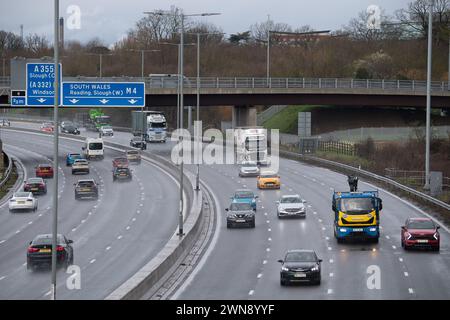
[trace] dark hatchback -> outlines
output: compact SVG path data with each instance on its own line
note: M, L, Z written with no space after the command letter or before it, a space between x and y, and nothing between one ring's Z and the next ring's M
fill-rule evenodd
M113 181L120 180L132 180L132 175L131 170L127 167L117 167L113 169Z
M92 198L97 199L98 197L98 186L96 182L92 179L88 179L90 180L79 180L75 185L75 199L88 198Z
M70 134L79 135L80 133L79 129L71 122L62 122L61 125L61 131L62 133L66 133Z
M317 257L316 253L312 250L291 250L286 253L284 260L277 260L282 264L280 274L280 285L284 286L293 283L302 283L306 282L319 285L321 281L321 264L322 260Z
M24 191L27 192L31 192L34 194L32 195L41 194L46 194L47 192L47 187L45 181L41 178L29 178L24 185Z
M130 141L130 146L136 148L138 148L142 150L146 150L147 146L147 144L145 140L144 140L140 137L133 137Z
M44 234L42 235L38 235L34 240L30 242L27 251L27 270L33 270L37 267L45 266L47 267L51 267L52 251L52 234ZM57 266L62 266L66 268L73 263L74 257L72 244L73 242L72 240L68 240L65 236L58 234L57 239Z

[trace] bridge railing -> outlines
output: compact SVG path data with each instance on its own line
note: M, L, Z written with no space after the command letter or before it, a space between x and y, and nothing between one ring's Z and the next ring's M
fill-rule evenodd
M344 89L353 90L363 89L368 90L372 89L389 91L426 92L426 81L422 80L402 80L368 79L334 78L277 78L255 77L200 77L200 88L219 89L262 89L266 88L271 89L333 89L340 90ZM85 82L89 81L108 82L128 82L144 81L147 88L177 88L177 77L128 77L124 76L118 77L89 77L79 76L77 77L64 77L64 81L80 81ZM431 88L432 92L448 92L450 88L450 83L442 81L431 81ZM196 89L197 85L196 77L184 77L184 88ZM10 77L0 77L0 89L9 89L10 85Z

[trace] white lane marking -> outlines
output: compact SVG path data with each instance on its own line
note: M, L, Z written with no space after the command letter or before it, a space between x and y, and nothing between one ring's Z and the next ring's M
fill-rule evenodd
M386 235L386 239L390 239L390 236Z
M317 212L315 211L312 213L315 215L317 215Z
M261 209L264 209L264 206L261 206Z
M266 223L270 223L270 220L266 220Z
M332 277L335 275L332 273L330 273L329 276Z
M119 240L123 238L122 237L124 236L120 235L116 238Z
M325 238L327 241L330 240L330 239L327 235Z
M272 239L270 238L268 238L268 241L272 241Z
M414 292L415 291L411 288L408 289L408 290L410 294L413 294Z
M89 212L88 215L92 215L92 212Z
M6 276L2 276L1 278L0 276L0 281L6 278Z
M319 222L322 223L322 219L318 219Z
M328 289L327 294L332 294L333 292L333 290L332 289Z
M332 263L335 261L332 259L330 259L329 262Z
M86 220L84 218L82 221L81 219L81 224L84 224Z
M90 262L90 264L93 264L96 260L97 259L92 259Z
M139 214L142 212L139 210L137 210L136 213Z
M250 290L248 294L251 295L255 294L254 293L254 290Z
M328 189L333 190L335 189L331 187Z
M14 233L17 234L21 232L22 231L18 230Z
M328 250L331 251L332 249L332 247L328 247Z
M128 226L127 225L126 230L129 230L130 228L130 226Z
M263 214L266 216L269 214L266 212Z
M403 258L399 257L399 261L402 262L403 262Z
M407 277L409 276L408 272L404 272L404 276Z
M263 263L263 265L267 264L267 260L264 260Z
M45 296L49 296L51 293L51 291L47 291L49 292L45 293Z
M106 251L109 251L111 248L111 246L107 246L109 247L106 247Z
M2 240L1 239L0 244L4 244L2 243L6 242L6 240Z
M42 217L42 213L37 216Z
M262 274L261 273L257 275L257 277L258 279L262 277Z
M29 220L28 225L31 225L33 222L34 221L30 221Z
M268 232L271 232L271 228L268 228Z
M392 245L392 247L395 251L396 250L396 246L394 245Z
M76 230L76 228L74 228L70 231L75 232Z
M22 266L26 266L28 264L26 262L22 264Z
M322 227L322 230L325 231L327 229L324 227Z
M132 221L135 222L136 220L136 218L133 218Z
M269 252L270 252L270 248L267 248L266 251Z

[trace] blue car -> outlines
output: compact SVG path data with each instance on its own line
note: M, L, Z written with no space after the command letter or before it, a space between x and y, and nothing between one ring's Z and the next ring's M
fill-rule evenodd
M77 158L78 159L84 159L84 157L79 153L68 153L66 157L66 166L71 166Z
M257 209L256 199L259 198L251 190L247 189L240 189L235 191L234 195L231 197L232 203L247 203L251 205L254 211L258 210Z

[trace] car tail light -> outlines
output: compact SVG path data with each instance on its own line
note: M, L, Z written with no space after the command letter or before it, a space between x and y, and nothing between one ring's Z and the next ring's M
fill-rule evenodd
M28 202L32 202L34 200L30 199L27 199Z
M437 241L439 239L439 235L436 231L436 234L435 232L433 236Z
M40 183L40 187L45 187L45 184L44 183Z
M407 240L411 239L412 235L408 232L406 232L405 235Z
M62 246L57 246L57 251L59 252L64 251L64 247Z
M28 249L29 254L30 253L34 253L39 251L39 249L38 248L30 247Z

